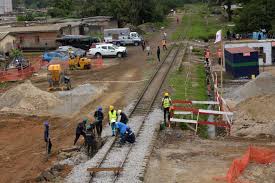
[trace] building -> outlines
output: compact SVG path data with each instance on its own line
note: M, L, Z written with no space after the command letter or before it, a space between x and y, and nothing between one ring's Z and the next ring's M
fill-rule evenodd
M0 13L1 15L11 13L13 11L12 4L12 0L0 0Z
M56 24L42 25L18 27L0 27L0 32L6 32L10 33L15 36L16 40L15 42L15 46L23 50L37 50L54 49L57 47L56 40L59 37L63 35L71 35L69 34L79 35L79 27L80 23L76 22L73 22L69 23L64 23Z
M7 32L0 32L0 53L2 54L6 54L10 52L12 48L13 49L15 46L16 38Z
M226 72L230 73L234 78L247 77L251 79L252 75L257 76L259 73L258 51L252 48L246 47L237 47L235 48L229 48L225 49L224 56L225 54L225 64Z
M117 21L111 17L107 16L98 16L96 17L92 17L81 19L53 19L46 22L37 21L27 22L17 22L9 25L3 24L3 26L0 26L0 32L5 32L10 33L15 36L16 39L15 46L23 50L40 50L42 51L48 49L55 49L57 46L56 39L65 35L95 35L99 33L103 33L103 30L107 28L117 28Z
M259 53L259 65L262 66L262 65L269 66L275 63L275 40L238 40L234 41L228 41L224 42L224 47L225 49L229 48L246 47L252 48L258 51Z

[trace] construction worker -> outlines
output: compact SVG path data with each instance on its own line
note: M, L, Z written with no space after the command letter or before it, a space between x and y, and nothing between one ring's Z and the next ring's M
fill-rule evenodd
M102 111L102 107L100 105L95 112L94 115L94 117L96 121L95 126L96 124L96 130L99 137L101 137L102 129L102 122L104 118L104 115Z
M46 143L46 153L49 155L51 152L52 145L49 133L49 123L50 122L46 121L44 123L44 140Z
M209 65L210 51L208 47L205 51L205 57L206 65L209 66Z
M158 45L157 50L157 56L159 63L161 61L160 56L160 47Z
M132 131L130 127L125 124L121 122L117 122L116 121L115 126L118 131L120 135L120 144L124 144L126 141L130 143L134 143L135 141L135 135Z
M116 120L117 122L117 113L115 109L114 111L114 106L110 106L109 109L109 125L111 125L112 132L112 136L115 136L116 131L115 124Z
M78 123L76 130L76 136L74 141L74 145L75 145L81 135L84 137L85 143L86 141L86 133L85 135L86 129L86 125L88 121L88 120L87 118L83 118L82 122Z
M92 123L91 125L90 125L87 127L86 136L87 153L87 154L90 158L92 155L96 150L96 144L95 135L93 131L94 127Z
M123 110L118 110L118 114L120 118L120 120L119 121L125 124L127 124L129 120L127 116L124 112L121 111Z
M162 41L163 50L167 50L166 41L164 38Z
M172 105L172 101L170 97L169 98L169 93L166 92L164 95L164 98L162 100L162 108L164 112L164 123L166 127L166 117L168 114L168 121L170 125L170 108Z

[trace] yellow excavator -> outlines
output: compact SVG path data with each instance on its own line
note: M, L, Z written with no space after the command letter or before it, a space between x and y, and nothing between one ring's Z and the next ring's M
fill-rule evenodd
M92 60L88 58L84 57L74 56L70 56L69 60L68 61L70 70L74 70L77 69L82 70L86 70L91 69L91 66Z
M71 85L71 81L70 77L66 76L65 73L60 64L53 64L48 66L48 78L49 86L48 90L50 91L59 90L70 90L72 88Z

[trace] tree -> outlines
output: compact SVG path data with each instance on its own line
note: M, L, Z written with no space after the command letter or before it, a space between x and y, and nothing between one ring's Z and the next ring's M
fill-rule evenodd
M273 2L273 0L238 0L243 3L243 7L240 11L239 17L235 20L236 26L236 31L241 32L249 32L258 31L262 29L265 29L268 33L268 31L272 30L272 21L273 22L275 18L275 13L274 15L275 10L275 6ZM275 27L273 27L274 30L275 28Z

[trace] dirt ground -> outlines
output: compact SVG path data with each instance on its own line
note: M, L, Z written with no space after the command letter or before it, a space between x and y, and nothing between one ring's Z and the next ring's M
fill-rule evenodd
M78 114L65 117L56 117L48 116L42 117L34 116L26 116L18 114L11 114L1 113L0 126L0 182L31 182L42 171L51 165L56 159L56 155L59 149L71 146L73 142L76 125L82 117L95 110L98 105L103 106L105 114L109 105L113 105L117 108L122 108L126 106L136 98L143 87L146 81L158 63L155 58L156 47L161 41L160 31L152 34L149 40L150 45L154 54L154 60L146 61L146 53L141 51L141 47L128 47L128 57L121 59L105 59L106 67L99 69L93 69L89 71L73 71L70 75L72 78L73 86L89 83L96 81L141 81L132 83L126 82L122 82L116 83L110 82L107 90L103 93L99 97L82 108ZM43 139L43 120L50 120L50 133L53 145L53 154L47 162L45 160L45 145ZM37 87L43 90L47 90L48 82L42 77L35 77L31 79L33 84ZM174 21L166 31L168 35L175 30L176 23ZM11 87L17 85L12 83Z
M217 177L224 177L226 174L233 160L242 156L246 151L249 145L261 147L275 148L275 142L263 141L252 139L249 140L228 138L213 140L200 139L189 132L191 131L185 131L173 129L167 129L164 131L160 132L158 140L151 156L145 177L145 183L159 182L160 183L220 183L224 181L213 180Z

